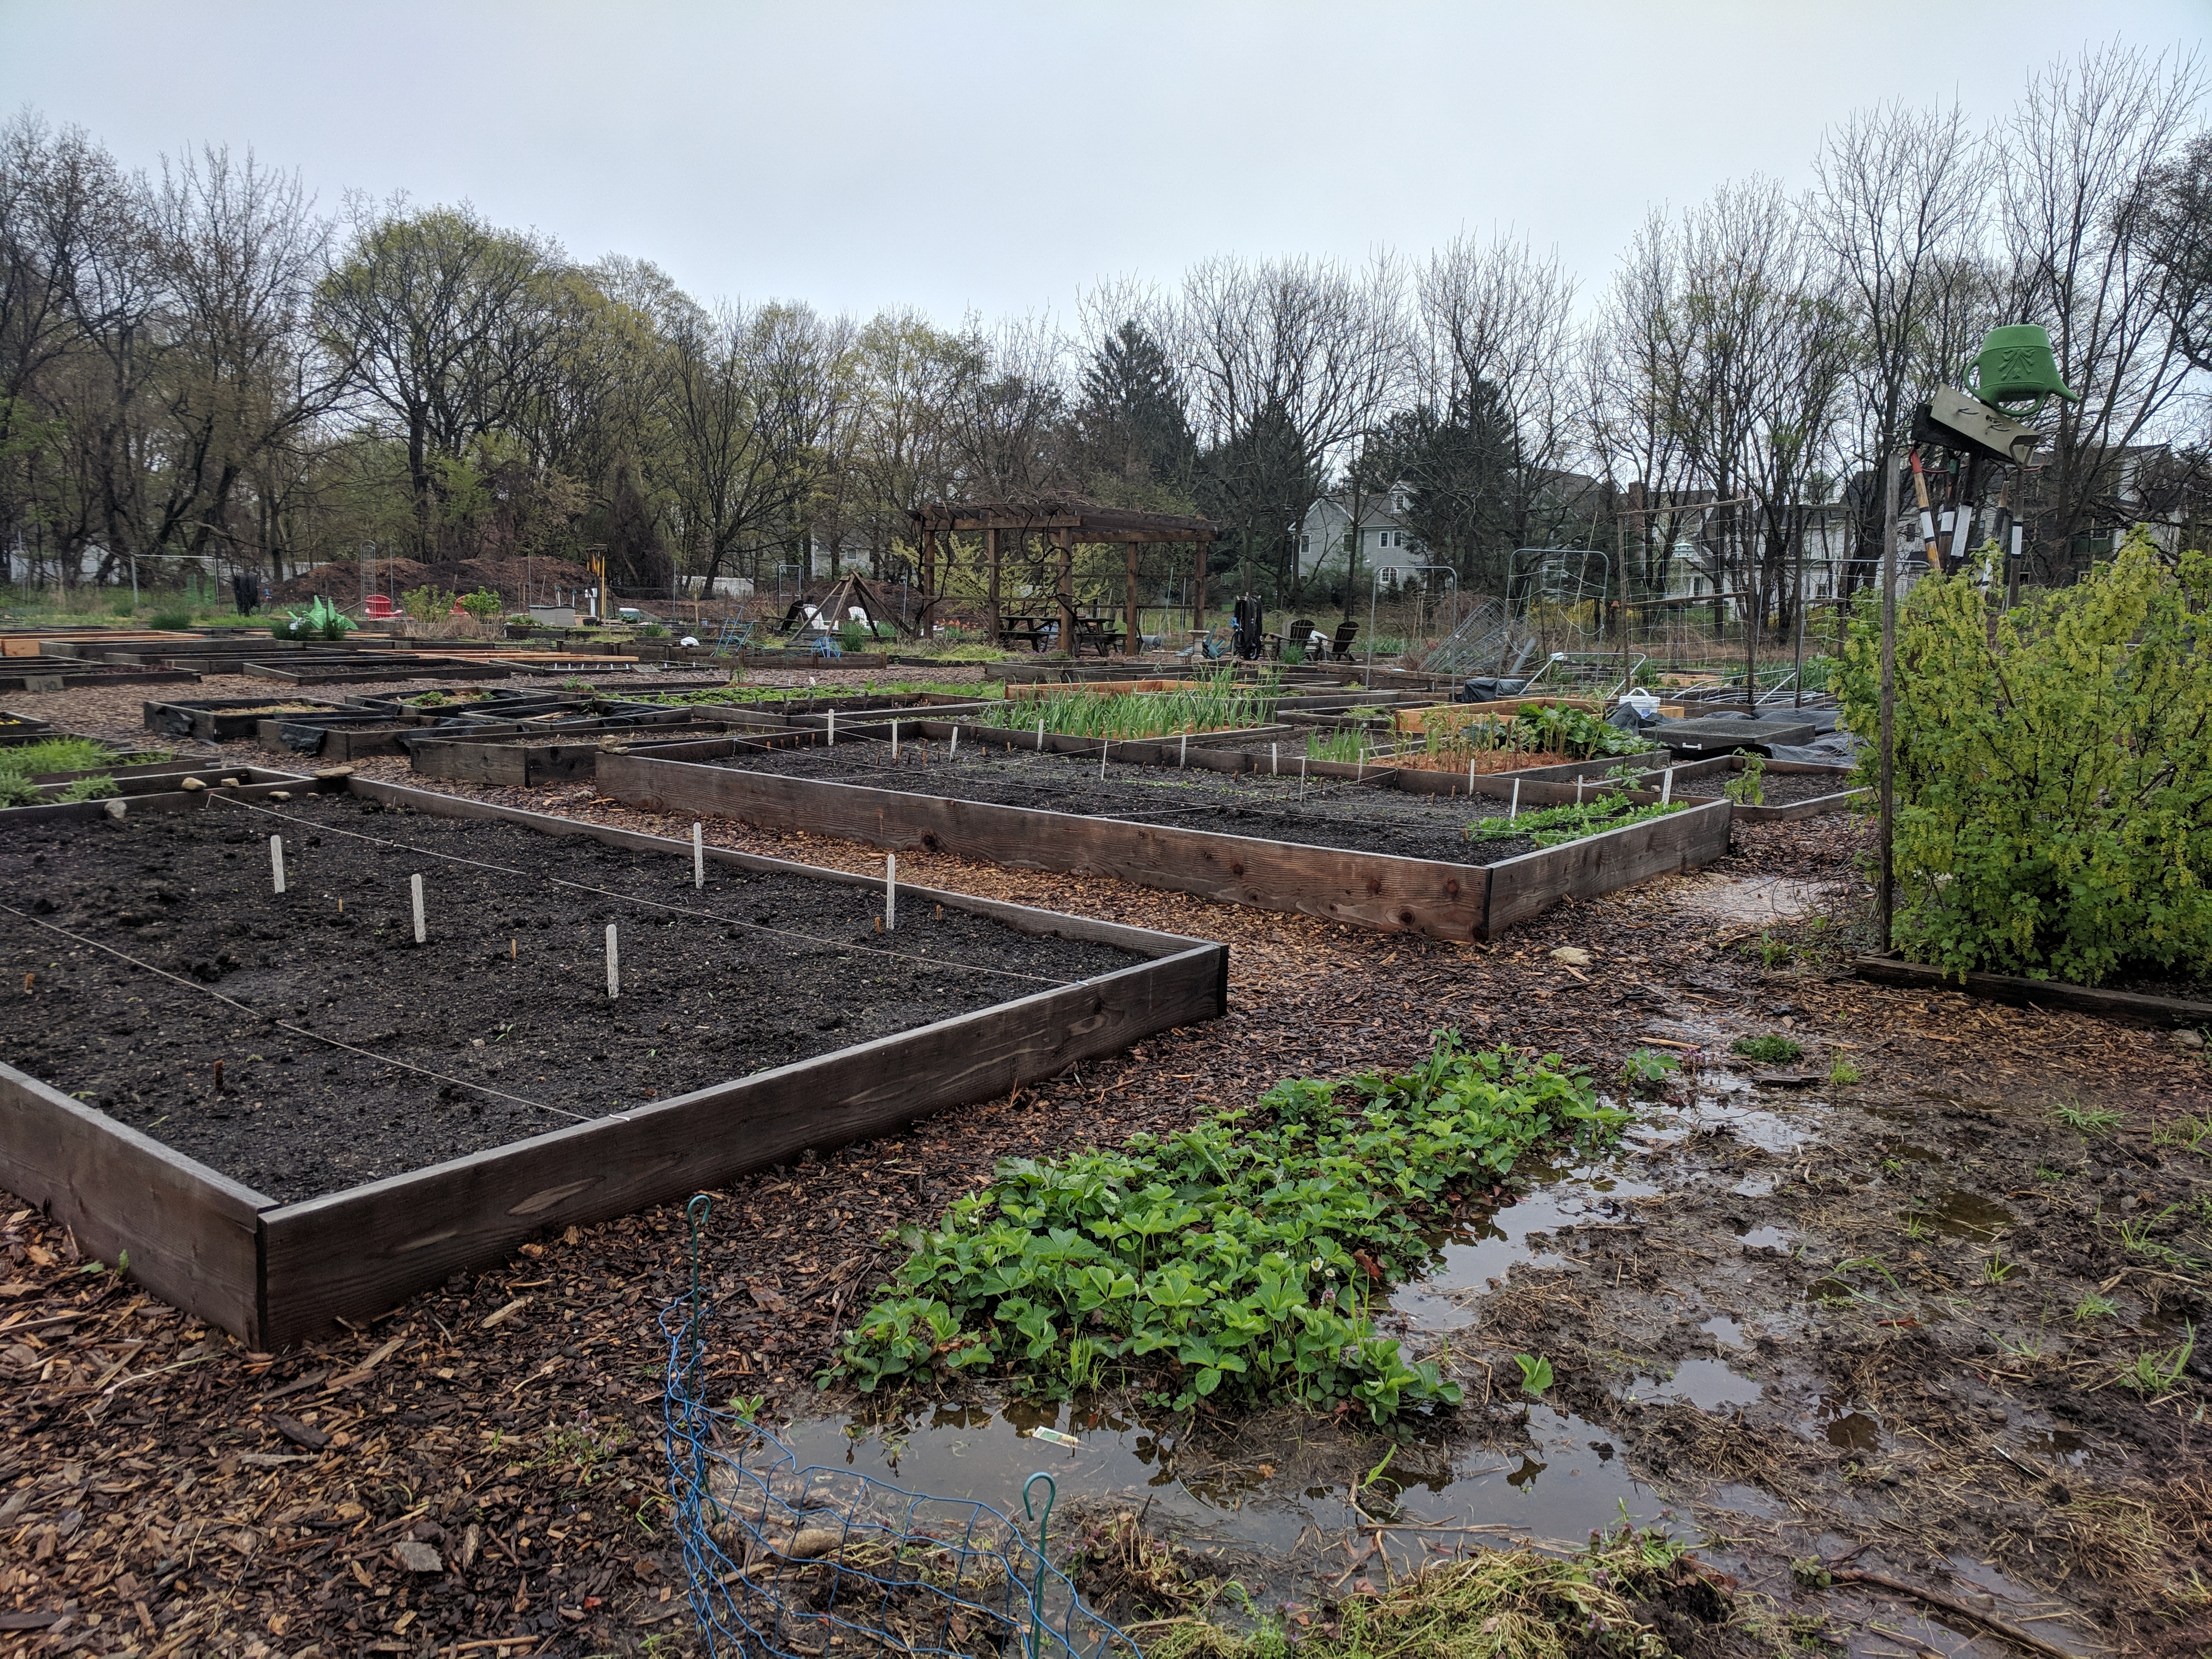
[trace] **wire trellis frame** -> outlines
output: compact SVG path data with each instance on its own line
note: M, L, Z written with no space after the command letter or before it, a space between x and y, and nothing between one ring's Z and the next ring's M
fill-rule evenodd
M690 1601L708 1652L732 1659L825 1659L836 1637L838 1656L883 1654L934 1659L1142 1659L1132 1638L1085 1606L1073 1583L1043 1553L1054 1490L1049 1474L1032 1474L1023 1488L1024 1507L1037 1522L1034 1543L1012 1518L985 1503L916 1494L851 1470L805 1466L771 1432L744 1415L706 1404L702 1373L709 1308L699 1285L699 1233L712 1209L703 1193L689 1204L691 1285L660 1316L669 1346L664 1396L665 1440L675 1528L686 1565ZM1031 1510L1031 1487L1046 1486L1042 1516Z

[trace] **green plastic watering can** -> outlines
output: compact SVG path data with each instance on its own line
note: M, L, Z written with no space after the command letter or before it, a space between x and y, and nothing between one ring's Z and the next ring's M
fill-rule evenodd
M2014 404L2031 403L2039 408L2052 394L2069 402L2081 403L2082 395L2069 389L2061 378L2047 331L2039 325L2020 325L1994 328L1987 335L1975 366L1976 383L1972 389L1983 402L2001 409Z

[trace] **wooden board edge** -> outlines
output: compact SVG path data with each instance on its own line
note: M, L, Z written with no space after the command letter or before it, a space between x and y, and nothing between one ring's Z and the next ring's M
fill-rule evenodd
M1492 878L1485 925L1486 939L1541 915L1565 896L1594 897L1668 872L1711 862L1727 852L1733 821L1732 803L1723 800L1703 803L1662 818L1633 823L1489 866ZM1575 872L1595 866L1599 872L1595 879L1577 882ZM1647 843L1640 852L1634 846L1638 839Z
M1879 957L1853 957L1850 965L1854 975L1868 982L1916 989L1946 989L2009 1005L2144 1019L2184 1026L2212 1026L2212 1003L2006 975L1968 973L1963 981L1935 967Z

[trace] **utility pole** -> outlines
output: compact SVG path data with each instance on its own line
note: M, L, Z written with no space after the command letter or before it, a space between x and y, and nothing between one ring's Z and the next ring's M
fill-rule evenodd
M1879 951L1886 954L1892 947L1893 919L1894 730L1896 617L1896 526L1899 506L1899 476L1905 455L1892 455L1885 477L1881 584L1881 629L1879 698L1879 884L1876 899Z

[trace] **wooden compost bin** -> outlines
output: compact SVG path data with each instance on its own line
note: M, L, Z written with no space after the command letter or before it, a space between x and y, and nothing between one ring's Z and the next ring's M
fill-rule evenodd
M598 762L599 790L641 811L727 817L772 830L803 831L900 851L915 848L1003 866L1097 874L1261 908L1304 914L1385 931L1411 931L1453 940L1486 939L1565 896L1589 896L1717 859L1729 847L1731 805L1723 799L1493 865L1460 864L1109 819L701 764L711 753L741 754L738 740L697 744L692 758L606 753ZM1527 799L1573 799L1571 786L1530 785Z
M69 1228L88 1255L112 1261L129 1251L129 1277L264 1352L313 1335L341 1316L366 1321L457 1270L496 1261L540 1231L589 1223L715 1186L801 1153L882 1135L943 1109L993 1097L1121 1048L1155 1031L1218 1017L1226 1010L1226 946L917 886L908 901L990 916L1022 932L1103 942L1147 957L1127 968L347 1190L283 1205L15 1069L0 1064L0 1184ZM689 862L690 844L351 777L346 791L435 816L514 823ZM705 856L721 865L846 885L878 885L869 878L710 848Z

